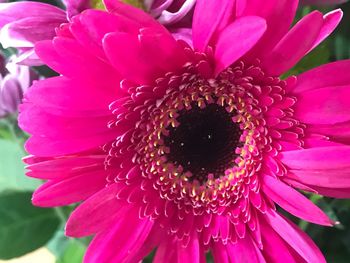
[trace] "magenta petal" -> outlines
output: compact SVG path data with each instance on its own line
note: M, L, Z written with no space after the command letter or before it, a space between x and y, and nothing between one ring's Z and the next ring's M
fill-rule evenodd
M150 34L147 33L136 36L126 33L110 33L106 35L103 41L104 49L110 61L117 71L121 73L127 79L136 83L143 84L148 84L153 82L158 77L172 70L185 63L185 59L183 51L179 49L178 45L170 35L163 35L159 33L152 34L152 30Z
M83 75L86 82L93 81L100 89L102 84L117 85L121 80L118 73L110 65L99 59L87 50L82 47L76 40L69 38L61 37L57 37L52 41L44 41L38 42L35 46L35 50L41 60L45 62L51 68L67 77L74 79L76 79ZM101 78L102 75L109 77Z
M333 32L340 22L342 18L343 14L343 12L339 9L338 9L328 13L324 16L324 22L319 35L314 44L311 48L310 51L316 47Z
M315 186L323 187L336 188L350 188L350 168L342 169L341 170L337 169L333 169L330 166L329 169L322 169L309 171L307 170L290 170L287 177L300 182L304 184Z
M67 178L63 180L51 181L47 182L35 191L32 200L34 205L39 206L45 207L62 206L82 201L88 198L93 195L97 192L105 187L106 183L106 174L103 170L98 172L94 171L89 173L83 173L79 175Z
M129 207L121 203L121 201L116 198L117 193L120 191L121 187L117 183L107 187L97 193L93 195L74 210L69 219L66 226L66 236L79 237L87 236L93 234L94 234L105 228L116 216L123 217L125 212L129 211Z
M296 226L293 223L279 215L278 213L272 210L268 210L266 218L270 224L273 229L302 257L305 261L310 262L326 263L326 262L322 254L318 248L310 238Z
M228 256L227 250L225 246L220 242L214 242L211 248L211 250L214 260L214 262L226 263L230 263Z
M257 16L261 17L265 19L267 24L267 29L264 35L261 39L248 55L248 59L252 61L257 58L260 58L271 51L281 39L288 31L293 21L298 5L298 0L271 0L267 1L255 0L251 0L247 1L245 0L239 2L245 2L246 6L243 12L242 16Z
M177 256L176 244L174 241L173 243L171 239L166 240L166 238L159 246L156 251L153 261L153 263L165 263L163 262L172 263L178 263Z
M308 71L298 76L298 80L296 84L293 89L293 93L297 94L305 91L317 89L327 87L347 85L350 83L350 76L349 72L350 64L350 60L342 60L344 61L339 61L327 64Z
M240 262L261 263L267 263L264 258L260 250L249 236L244 237L246 238L240 239L235 244L229 243L227 245L227 252L230 259L230 262Z
M350 86L339 86L337 87L327 87L319 89L314 90L306 91L298 95L298 102L296 105L295 112L294 116L299 120L305 123L310 124L332 124L345 122L350 120L349 104L350 106Z
M323 24L323 16L319 11L314 11L305 17L296 24L281 40L272 51L269 55L262 59L262 64L268 74L274 76L278 76L285 72L291 68L308 52L315 42L319 34ZM302 45L298 44L302 41Z
M259 17L251 16L248 16L236 19L233 23L226 27L220 34L217 41L215 52L216 67L215 71L216 75L226 68L233 64L236 60L240 58L245 54L257 43L264 33L266 29L266 24L265 20ZM247 36L246 32L250 32Z
M84 258L84 263L109 262L125 262L124 260L127 256L131 257L136 254L147 238L153 227L153 222L147 218L139 219L138 213L137 209L133 209L122 217L116 219L111 226L111 227L100 233L98 233L90 244Z
M189 263L200 263L200 257L201 259L200 250L200 246L197 234L196 232L195 232L190 235L190 241L187 247L183 247L182 242L178 242L178 246L177 251L178 255L178 259L180 262Z
M331 188L315 186L311 186L317 191L318 194L330 197L337 198L346 198L346 199L350 198L350 188Z
M218 6L217 0L197 0L196 7L194 12L193 25L193 43L195 49L202 52L205 51L212 37L216 31L224 16L228 12L233 9L233 5L235 4L235 0L223 0Z
M45 160L35 161L31 164L30 160L36 158L32 156L28 157L23 161L29 165L26 167L27 175L31 177L47 180L60 180L69 177L92 171L96 172L104 168L104 161L106 157L104 154L98 155L91 154L86 156L83 155L79 156L68 156L56 158L46 158Z
M264 179L263 189L267 196L284 209L290 213L298 217L310 222L317 224L329 226L333 225L332 222L324 212L315 205L306 197L289 186L288 186L279 180L274 178L270 176L264 176L263 181Z
M335 147L325 147L306 149L292 151L288 151L280 153L280 157L282 162L292 169L307 170L332 169L342 169L350 167L350 146L339 146Z
M292 250L280 236L265 222L262 222L261 227L261 232L263 243L263 253L265 258L267 262L274 262L279 263L277 262L292 263L299 263L300 261L293 256Z

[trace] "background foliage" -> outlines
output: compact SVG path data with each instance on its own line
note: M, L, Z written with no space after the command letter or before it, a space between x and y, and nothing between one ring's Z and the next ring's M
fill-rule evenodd
M62 208L52 208L46 209L33 207L30 200L33 191L41 182L24 176L25 168L20 159L25 156L23 144L27 136L17 126L16 116L10 116L0 120L0 259L9 259L20 256L45 246L57 257L57 263L80 263L90 239L69 239L64 236L64 226L69 214L74 208L73 206ZM337 263L348 263L350 259L350 200L335 200L311 194L310 198L340 224L332 228L321 227L291 218L316 241L327 258L328 262ZM335 33L324 43L306 57L291 71L285 75L296 74L325 63L336 60L350 58L350 2L341 6L345 15L341 24ZM314 7L301 7L298 13L298 18L312 11ZM53 73L49 70L42 67L36 69L40 74L48 76ZM45 0L45 2L59 6L63 6L58 2L50 2L54 0ZM14 50L4 50L5 55L9 56ZM152 254L144 261L151 262ZM324 12L330 11L326 8L322 8ZM211 262L210 254L207 262Z

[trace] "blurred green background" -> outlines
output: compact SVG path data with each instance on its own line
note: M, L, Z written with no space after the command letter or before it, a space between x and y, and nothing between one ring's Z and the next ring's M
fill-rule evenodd
M47 248L52 255L51 260L60 263L80 263L90 239L69 239L64 236L64 224L74 207L55 208L45 209L33 207L30 201L33 190L41 184L41 182L24 176L24 166L20 159L25 156L23 144L27 136L18 128L15 114L0 120L0 260L8 260L19 257L43 247ZM310 195L311 199L319 206L333 219L341 223L333 228L321 227L291 218L313 238L326 256L328 262L337 263L350 263L350 200L337 200L314 195ZM306 57L290 72L285 75L296 74L325 63L337 60L350 58L350 2L340 6L343 10L345 15L341 24L334 34L320 46ZM297 19L312 11L316 7L306 6L299 9ZM35 69L47 76L53 73L42 67ZM11 55L15 50L3 50L7 56ZM46 1L45 2L59 6L63 6L58 2ZM331 11L332 7L320 8L324 12ZM151 254L144 262L151 262ZM49 263L43 259L39 262ZM208 263L212 259L208 255ZM32 262L27 260L22 262Z

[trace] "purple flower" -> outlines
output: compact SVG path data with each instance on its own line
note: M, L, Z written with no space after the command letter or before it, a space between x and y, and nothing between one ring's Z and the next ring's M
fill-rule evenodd
M0 117L3 117L9 114L14 113L18 110L18 107L21 102L24 93L31 85L33 81L38 78L37 74L27 66L18 65L13 62L17 59L15 57L11 58L5 67L4 59L1 55L1 60L0 69L1 73L0 88Z
M33 46L39 41L52 39L55 35L56 29L76 15L82 12L86 9L93 8L99 5L93 4L91 0L63 0L66 7L66 11L51 5L43 3L27 1L12 3L0 3L0 41L4 48L13 47L19 50L19 55L14 62L22 65L37 66L43 64L34 51ZM177 38L188 39L192 18L192 13L195 0L147 0L145 4L147 10L163 24L170 28Z
M181 24L181 27L190 27L192 23L192 13L196 0L145 0L145 4L146 10L162 24L171 26L175 24Z
M55 34L55 28L67 21L65 11L54 6L46 4L34 2L17 2L15 3L0 3L0 40L4 48L13 47L19 49L19 55L14 62L26 65L41 65L41 62L34 52L33 48L35 43L42 40L51 39Z

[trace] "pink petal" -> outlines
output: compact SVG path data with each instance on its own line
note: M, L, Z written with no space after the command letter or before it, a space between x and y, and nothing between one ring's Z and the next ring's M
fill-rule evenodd
M59 76L42 80L35 82L31 88L25 93L25 101L34 104L39 105L47 112L57 115L62 115L70 117L74 116L78 117L89 116L105 116L111 114L108 107L111 102L121 96L121 91L117 85L110 86L104 85L102 89L100 84L95 86L95 83L83 82ZM99 100L95 100L97 96Z
M350 198L350 188L331 188L315 186L311 186L318 192L318 194L330 197L337 198L346 199Z
M104 169L104 161L106 157L104 154L98 155L91 154L86 156L68 156L39 161L33 163L29 163L26 167L28 171L26 174L31 177L42 179L53 179L55 180L77 175L82 173L101 170ZM28 157L23 161L28 163Z
M339 86L348 85L350 82L350 74L348 74L350 66L350 60L343 60L324 65L313 69L302 74L298 76L298 80L296 85L294 86L293 93L297 94L305 91L323 88L326 87Z
M262 59L262 65L265 69L268 74L274 76L278 76L285 72L291 68L308 52L315 42L319 34L323 24L323 16L319 11L314 11L305 17L296 24L280 41L275 47L272 52ZM302 45L298 44L302 41Z
M315 186L331 188L350 188L350 168L338 169L331 169L332 167L330 169L308 170L290 170L287 177L300 182L304 184Z
M113 32L126 32L131 33L137 35L142 25L139 24L135 21L123 16L118 16L99 10L92 9L85 11L73 20L73 21L70 25L70 29L72 33L79 43L87 49L92 51L93 53L106 60L106 56L103 50L102 43L103 37L107 34Z
M271 0L267 1L255 0L246 1L246 7L241 16L259 16L265 19L267 24L267 29L264 35L254 48L250 51L247 59L252 60L256 59L257 57L260 58L264 55L272 50L281 39L288 31L294 19L295 14L298 6L298 0Z
M200 263L200 246L197 234L197 232L195 232L190 235L190 241L187 247L183 247L182 242L178 242L177 253L178 261L186 263Z
M151 221L147 218L139 219L137 209L133 209L125 215L116 219L111 226L95 236L88 248L84 258L84 263L109 262L125 262L124 260L127 256L131 257L137 253L139 248L143 245L153 227L153 221Z
M176 247L176 243L171 240L169 240L165 239L159 246L156 251L155 255L153 259L153 263L162 263L166 262L171 263L176 263L178 262L177 258Z
M228 256L227 249L222 243L222 242L218 241L220 242L213 242L212 247L211 245L211 250L214 260L214 262L226 263L230 263Z
M282 238L307 262L311 262L326 263L326 262L322 254L318 248L311 239L291 222L287 219L286 219L281 216L276 212L272 210L268 210L266 216L267 220L271 226L280 236Z
M34 193L32 201L34 205L44 207L63 206L82 201L88 198L93 195L100 190L104 188L107 182L106 179L107 173L103 170L98 172L94 171L89 173L82 173L79 175L67 178L63 180L56 180L50 181L46 183L41 187L37 189Z
M232 10L236 0L225 0L221 1L219 5L216 0L197 0L193 20L193 40L194 48L199 51L204 52L209 44L211 39L215 33L224 16Z
M215 52L216 67L215 71L216 75L226 68L233 64L236 60L240 58L246 53L255 45L265 32L266 28L266 24L265 20L259 17L248 16L246 17L238 18L231 24L224 29L220 34L217 41ZM234 45L231 43L235 43Z
M274 178L270 176L264 176L263 181L264 182L263 187L264 193L275 202L284 209L290 213L300 218L313 223L322 225L331 226L332 222L325 213L304 196L289 186L288 186L279 180Z
M39 156L45 157L61 155L69 154L73 154L92 149L105 144L115 139L115 134L111 132L107 132L107 133L89 137L90 138L78 138L70 139L54 140L51 138L46 138L39 135L34 135L28 139L28 140L25 144L25 148L28 153Z
M101 88L100 86L104 84L113 85L117 86L121 80L120 76L112 66L99 59L87 50L82 47L76 40L68 38L57 37L52 41L42 41L37 43L35 47L35 51L43 62L54 70L64 75L73 79L83 75L85 81L94 83ZM101 78L101 76L109 76L105 78Z
M121 201L116 198L117 193L121 190L121 186L117 184L113 184L105 188L89 198L75 209L71 215L67 223L66 228L66 236L79 237L87 236L93 234L94 234L102 230L119 214L119 218L122 218L131 208L121 203Z
M340 86L336 87L328 87L315 90L306 91L298 95L298 103L296 104L294 116L299 120L305 123L312 124L333 124L348 121L350 120L350 113L348 112L350 101L350 86Z
M141 35L139 37L126 33L110 33L105 36L103 43L104 49L110 61L117 71L121 73L126 78L131 81L141 84L147 84L151 83L164 74L171 71L181 68L185 61L185 57L183 51L179 49L179 47L173 38L168 35L162 35L159 33L153 35L149 34Z
M343 14L343 12L339 9L338 9L328 13L324 16L324 22L319 35L314 44L311 48L310 51L314 49L316 47L333 32L340 22L342 18Z
M292 249L291 249L277 233L264 221L261 225L261 229L263 244L263 252L264 256L268 263L269 262L273 262L296 263L300 262L295 258L291 252Z
M248 236L247 236L243 239L239 239L236 244L228 243L227 246L227 252L229 257L231 261L229 262L240 262L261 263L266 263L266 262L260 250L255 244L253 240Z
M336 147L324 147L290 151L280 153L280 157L281 161L287 165L290 169L307 170L332 169L342 169L350 167L350 146L340 146Z

